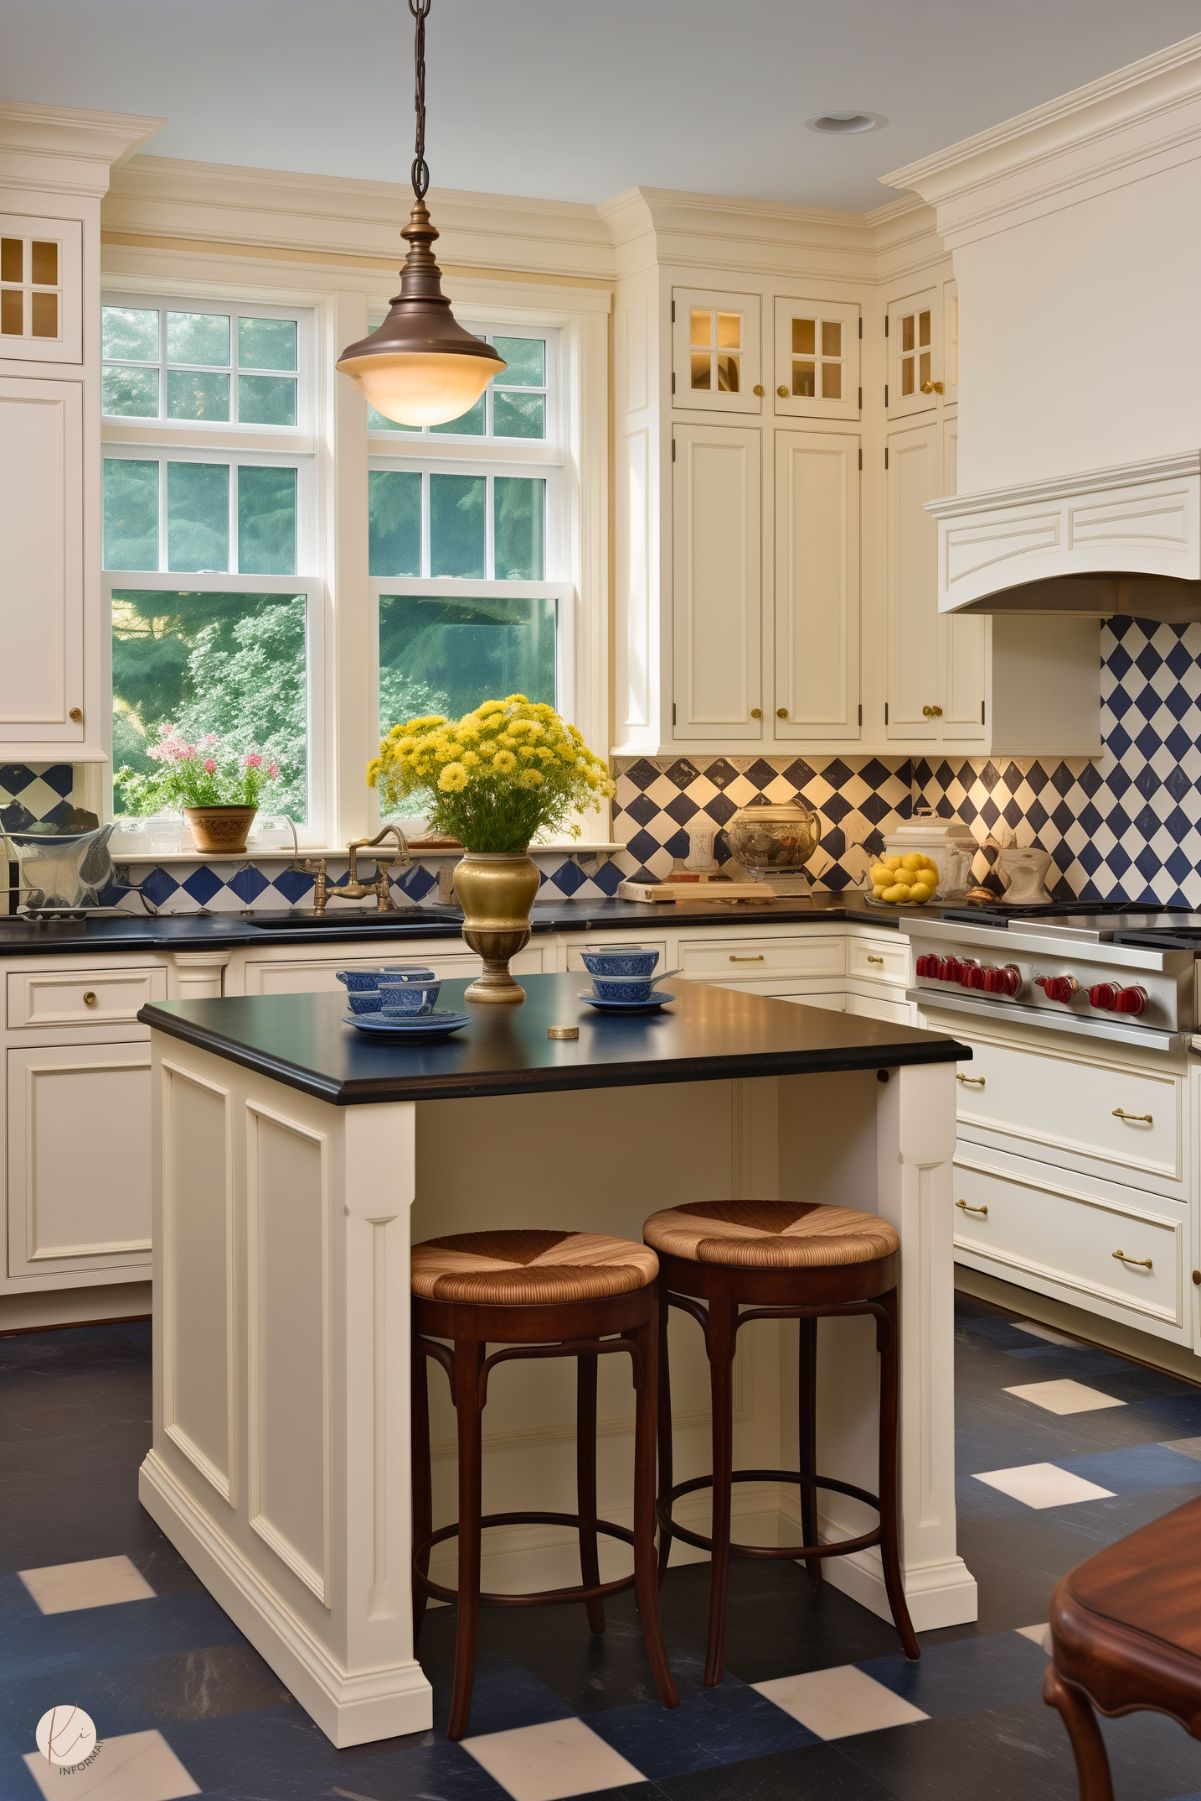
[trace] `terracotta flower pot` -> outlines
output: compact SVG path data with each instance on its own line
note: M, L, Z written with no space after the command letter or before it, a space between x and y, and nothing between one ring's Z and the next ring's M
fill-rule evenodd
M184 810L197 850L204 853L224 855L242 853L247 849L247 838L258 809L252 806L240 805L216 805L204 807L188 807Z
M528 943L531 931L530 911L539 886L539 870L526 853L466 853L456 867L454 878L456 892L464 913L463 938L483 960L482 976L468 987L465 997L478 1002L521 1003L526 993L509 972L509 960Z

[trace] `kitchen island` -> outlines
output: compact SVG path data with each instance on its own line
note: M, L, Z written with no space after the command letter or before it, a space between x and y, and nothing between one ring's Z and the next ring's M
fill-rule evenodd
M909 1607L918 1632L975 1618L975 1585L956 1550L953 1443L951 1159L955 1140L955 1062L968 1054L953 1037L690 983L661 1015L607 1018L581 1004L579 975L529 977L524 1007L480 1008L460 1036L413 1046L371 1042L344 1024L341 995L295 994L148 1005L138 1017L152 1029L154 1076L154 1429L138 1487L143 1504L224 1608L337 1746L417 1731L431 1723L431 1690L412 1649L409 1555L409 1245L418 1238L495 1224L599 1231L638 1238L645 1215L676 1198L789 1197L878 1209L902 1240L902 1556ZM574 1484L574 1388L551 1362L496 1382L485 1417L485 1478L491 1508L564 1507ZM874 1488L877 1367L869 1321L822 1321L819 1356L819 1467L845 1481ZM780 1326L762 1326L739 1355L735 1404L740 1462L785 1468L796 1455L795 1355L784 1355ZM574 1579L575 1536L544 1528L506 1528L485 1554L486 1587L533 1588ZM676 1474L707 1468L707 1386L699 1333L673 1320ZM616 1373L600 1395L602 1514L621 1520L631 1492L632 1415L628 1388ZM737 1536L794 1543L796 1494L746 1483L738 1493ZM827 1578L888 1617L875 1549L828 1563ZM434 1388L435 1519L453 1518L453 1430ZM871 1517L853 1498L823 1494L822 1536L852 1536ZM578 1040L549 1040L551 1024L579 1025ZM459 1006L465 983L445 984L442 1005Z

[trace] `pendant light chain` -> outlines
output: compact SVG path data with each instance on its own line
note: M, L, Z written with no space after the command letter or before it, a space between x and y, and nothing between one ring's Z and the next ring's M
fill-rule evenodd
M415 102L416 124L415 153L411 171L411 179L413 190L418 199L423 199L429 187L430 172L425 157L425 137L426 115L425 84L426 71L425 54L425 21L430 9L431 0L408 0L409 8L415 22Z

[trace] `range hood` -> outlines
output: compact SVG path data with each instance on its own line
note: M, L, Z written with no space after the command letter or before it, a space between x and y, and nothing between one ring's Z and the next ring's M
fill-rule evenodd
M941 611L993 614L1051 613L1103 617L1118 613L1178 623L1201 617L1201 451L938 500L926 508L937 522L939 607Z

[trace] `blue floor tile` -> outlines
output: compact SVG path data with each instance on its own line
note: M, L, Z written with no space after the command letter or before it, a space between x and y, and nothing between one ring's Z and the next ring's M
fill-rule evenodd
M817 1742L815 1735L753 1689L728 1678L718 1689L699 1689L682 1693L679 1708L672 1710L641 1705L599 1711L588 1716L588 1726L648 1777L656 1780L791 1750L798 1750Z
M900 1653L860 1664L859 1668L932 1718L979 1711L1013 1702L1039 1700L1046 1663L1045 1652L1018 1632L1007 1632L924 1648L920 1661L912 1663Z
M1180 1489L1201 1493L1201 1462L1157 1443L1054 1459L1060 1466L1119 1495L1131 1495L1154 1489ZM1181 1492L1175 1501L1165 1499L1164 1512L1188 1499L1188 1492Z

